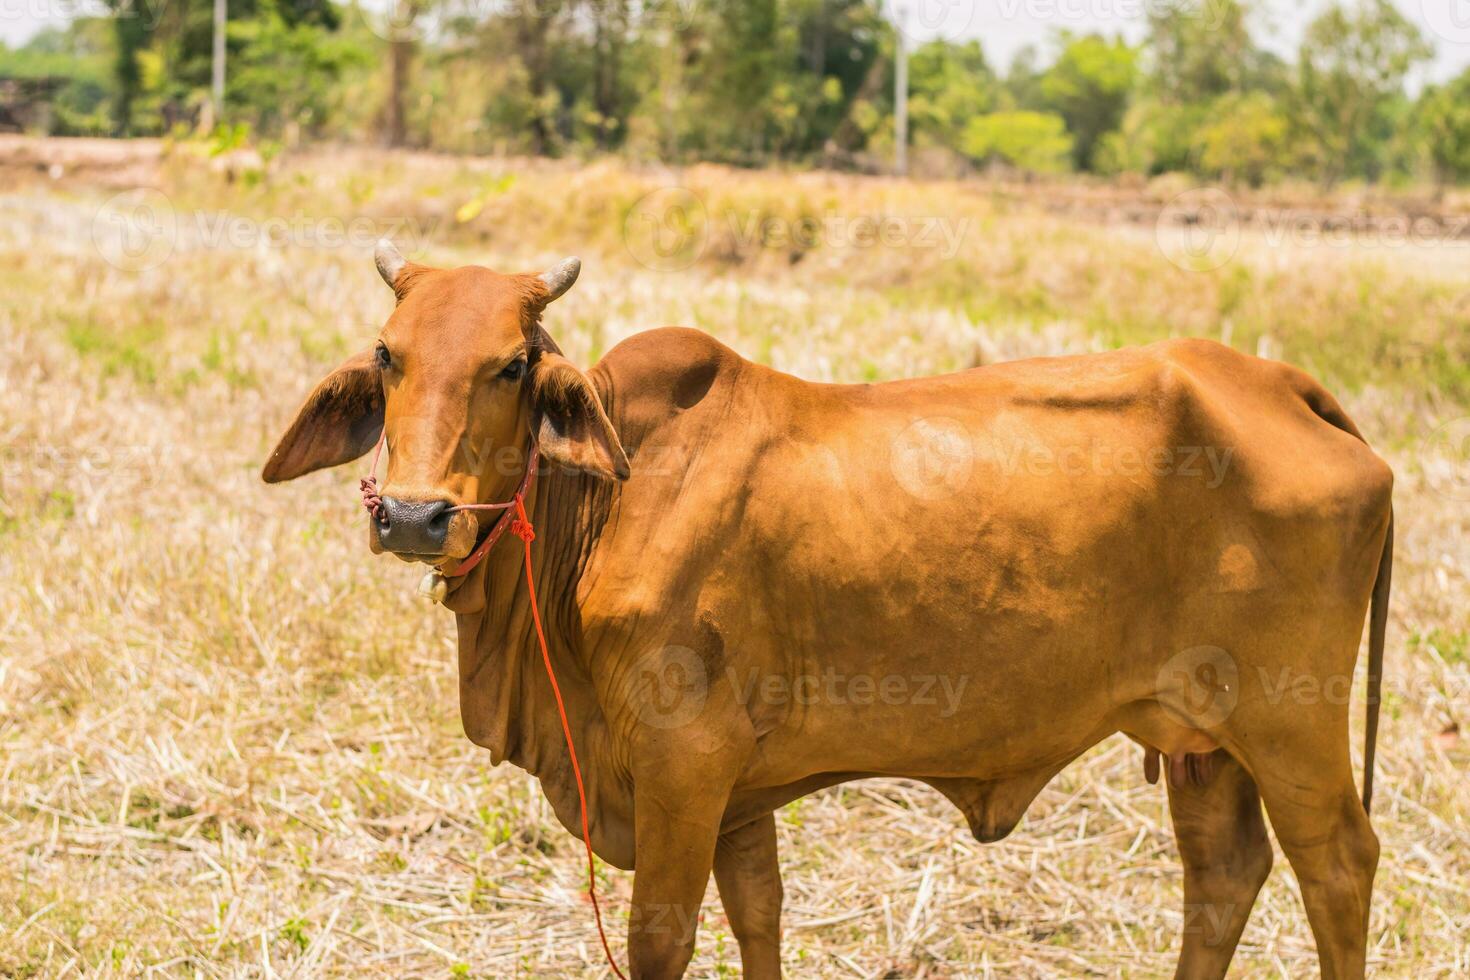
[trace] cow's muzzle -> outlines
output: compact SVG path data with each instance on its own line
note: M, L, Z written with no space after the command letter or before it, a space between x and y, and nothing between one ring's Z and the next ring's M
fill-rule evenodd
M455 514L452 501L442 499L422 501L383 496L381 500L381 507L373 521L377 540L382 549L407 557L438 557L444 555L451 524Z

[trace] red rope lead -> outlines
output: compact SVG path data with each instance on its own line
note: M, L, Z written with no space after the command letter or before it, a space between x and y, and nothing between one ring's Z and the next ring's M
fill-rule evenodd
M535 532L525 510L522 495L518 494L514 500L517 517L511 527L512 533L523 540L527 587L537 636L545 667L554 695L574 775L579 798L581 823L588 870L588 895L591 901L599 935L609 965L620 980L627 980L613 957L604 928L596 893L594 855L591 847L587 804L583 781L563 700L550 659L536 597L532 567L531 544L535 537Z
M383 432L376 445L369 475L360 481L360 491L364 505L374 520L381 522L383 505L381 496L378 490L376 478L376 469L385 443L386 431Z
M511 502L499 504L473 504L456 506L450 510L501 510L500 517L481 543L448 577L460 577L469 573L484 557L507 528L523 541L525 574L536 633L545 668L553 691L574 775L579 798L581 823L588 868L588 895L592 904L598 932L609 966L620 980L627 980L613 957L604 928L596 892L595 861L591 846L587 801L581 772L562 695L551 662L537 602L532 566L531 543L535 538L535 531L524 507L524 498L537 469L537 447L534 440L530 447L526 473ZM386 431L377 443L369 476L359 482L364 505L375 520L381 520L382 500L377 488L376 471L386 438ZM516 517L508 524L504 519L513 507Z

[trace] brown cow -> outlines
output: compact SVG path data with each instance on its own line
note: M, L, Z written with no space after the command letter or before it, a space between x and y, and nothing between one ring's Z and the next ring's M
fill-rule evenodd
M773 810L817 789L870 775L913 777L954 801L982 842L1006 837L1041 787L1088 748L1118 731L1167 758L1170 808L1184 862L1185 907L1212 909L1212 929L1185 928L1179 976L1222 977L1272 861L1261 801L1298 878L1325 977L1361 977L1378 842L1355 792L1348 737L1348 690L1371 597L1367 799L1391 560L1391 470L1371 452L1331 395L1301 371L1193 339L1098 355L1030 360L881 385L816 385L750 362L698 331L664 328L627 339L584 375L564 358L541 324L543 309L576 279L575 259L541 276L505 276L477 266L442 271L407 262L385 242L377 264L399 299L375 346L351 359L315 388L264 470L276 482L362 457L385 430L389 456L382 515L369 524L371 548L452 570L494 520L449 505L507 500L521 479L533 437L544 464L528 495L539 600L589 788L592 847L608 863L636 871L629 943L635 977L678 977L693 954L694 922L712 869L749 977L779 976L780 881ZM518 541L450 583L446 603L457 615L462 722L470 739L537 776L564 827L578 834L577 796L532 627Z

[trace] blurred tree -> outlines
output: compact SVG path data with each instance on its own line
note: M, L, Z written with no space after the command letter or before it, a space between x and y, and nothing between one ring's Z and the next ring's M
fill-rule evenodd
M965 127L972 118L990 112L995 106L997 83L978 40L957 46L936 40L920 47L910 57L910 110L911 130L916 144L931 143L960 151Z
M113 107L113 135L125 136L133 134L135 108L142 90L142 71L140 63L140 54L150 41L154 26L151 16L134 0L108 0L114 32L114 59L113 75L115 87Z
M251 19L235 21L228 26L228 42L235 53L230 56L225 102L232 119L247 123L257 132L274 134L293 129L311 137L325 131L339 78L350 69L369 67L376 59L374 53L357 39L348 39L316 23L291 23L270 11Z
M1002 109L1040 109L1046 104L1041 89L1041 80L1044 73L1040 66L1040 51L1033 45L1025 45L1016 52L1006 74L999 104Z
M1204 123L1195 134L1199 170L1207 175L1220 178L1229 183L1243 181L1258 186L1283 162L1289 139L1289 121L1273 97L1260 91L1247 93L1230 92L1222 95L1214 101Z
M642 157L761 165L777 159L862 167L892 153L894 31L878 0L536 0L489 5L436 0L385 0L361 11L375 19L391 4L388 29L372 34L360 16L343 28L340 0L229 0L227 112L259 132L360 138L376 129L390 144L417 143L464 152L577 153L620 152ZM1329 184L1348 176L1384 181L1432 169L1437 181L1466 180L1468 82L1460 79L1410 100L1405 83L1431 49L1389 0L1337 0L1307 28L1294 66L1258 47L1251 27L1267 14L1264 0L1197 0L1148 6L1146 36L1137 49L1114 38L1061 34L1049 63L1034 46L1022 49L1000 79L977 41L919 44L909 64L912 139L932 169L961 174L971 161L999 160L1041 172L1059 169L1054 152L1065 142L1074 168L1106 173L1186 171L1221 180L1257 183L1304 169ZM95 131L104 99L116 133L151 133L198 120L209 82L212 0L106 0L116 16L92 21L91 76L60 88L54 120L69 131ZM74 43L85 17L44 44Z
M1210 108L1207 104L1163 102L1145 98L1130 107L1117 130L1102 136L1095 154L1094 165L1097 172L1155 174L1173 171L1194 171L1198 170L1197 133L1210 117Z
M1117 128L1122 119L1137 78L1137 51L1120 39L1110 41L1096 35L1078 36L1062 34L1063 47L1059 58L1040 80L1040 92L1045 105L1065 120L1067 129L1072 134L1074 162L1079 169L1093 169L1095 149L1103 135Z
M1447 84L1426 89L1417 105L1415 115L1415 131L1431 166L1436 184L1441 188L1451 183L1470 181L1470 69Z
M407 108L406 103L415 54L417 22L423 11L421 0L389 0L388 23L388 56L389 72L388 93L384 108L384 136L388 146L401 147L408 142Z
M1073 141L1062 118L1053 114L1019 110L989 114L972 118L967 125L963 140L964 152L977 162L984 163L999 161L1032 173L1051 174L1067 172L1074 155Z
M1147 16L1148 31L1143 60L1148 94L1159 101L1174 104L1204 104L1228 93L1263 87L1277 92L1287 84L1281 59L1256 47L1249 25L1257 10L1257 0L1211 0L1207 3L1150 5Z
M620 143L625 129L627 115L632 106L623 71L623 58L629 42L630 13L627 0L582 0L592 24L593 123L597 148L607 151Z
M1390 0L1359 0L1351 7L1337 3L1309 24L1299 51L1295 107L1297 121L1313 139L1317 170L1324 185L1330 186L1350 172L1374 179L1382 174L1382 150L1392 139L1395 110L1403 110L1403 85L1408 72L1434 54L1417 27L1407 21Z
M63 81L51 99L43 132L55 135L107 135L113 131L110 74L114 67L114 24L105 18L79 18L66 28L52 27L42 29L21 48L14 51L0 41L0 78Z

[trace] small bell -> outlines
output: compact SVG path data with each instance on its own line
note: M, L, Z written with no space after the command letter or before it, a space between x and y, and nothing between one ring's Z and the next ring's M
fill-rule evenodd
M429 571L421 581L418 588L419 594L437 603L443 603L447 595L448 583L444 576L436 571Z

